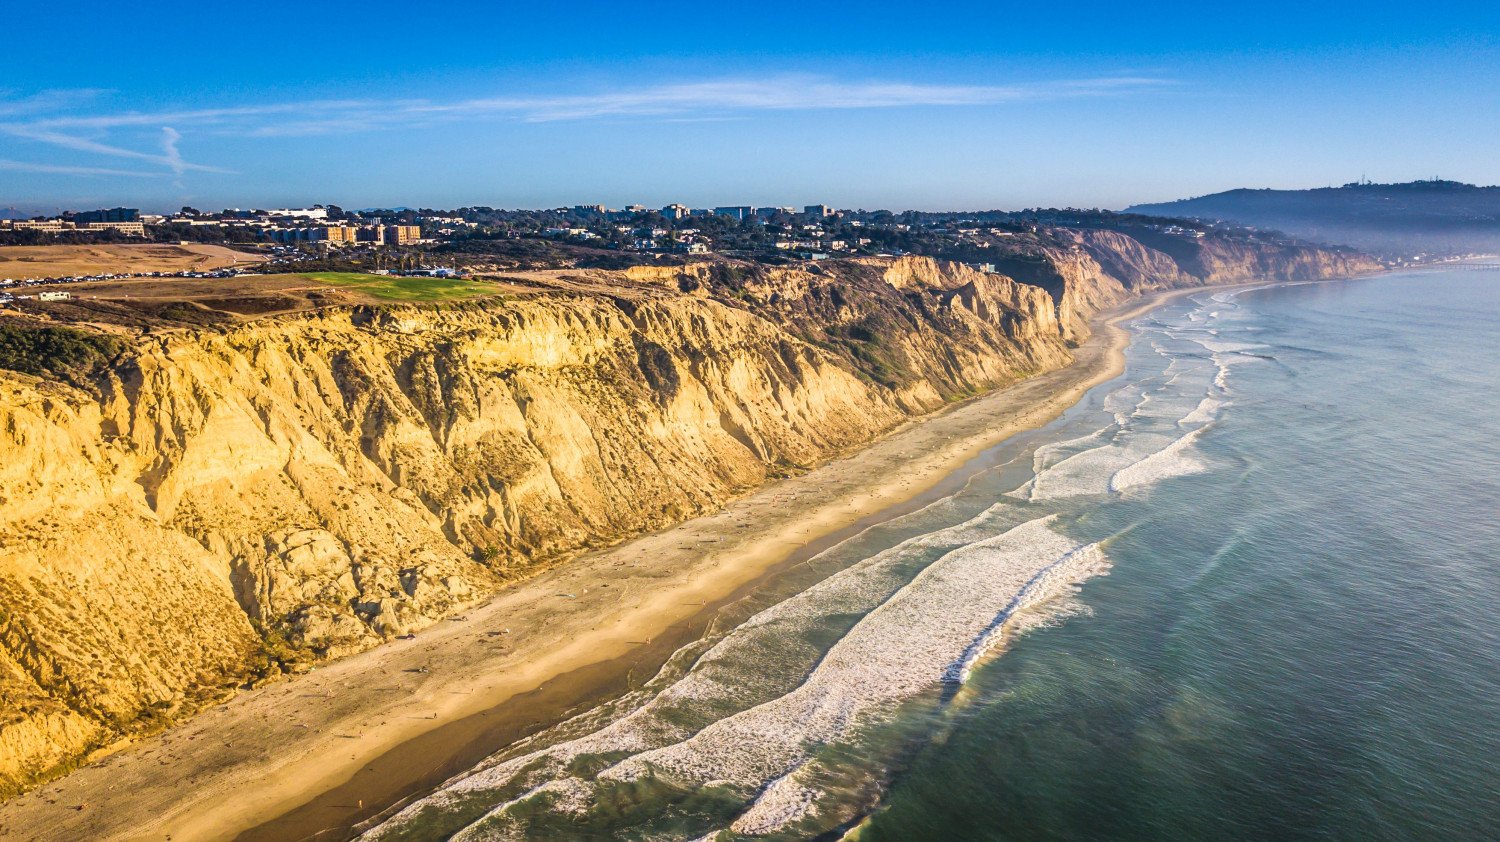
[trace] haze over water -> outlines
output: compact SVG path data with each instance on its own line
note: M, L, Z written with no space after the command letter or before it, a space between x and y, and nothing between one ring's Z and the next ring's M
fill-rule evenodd
M617 837L693 839L857 833L865 839L1494 838L1500 835L1500 640L1494 620L1500 613L1500 371L1500 272L1454 270L1234 292L1204 290L1136 322L1127 371L1048 428L1007 442L960 492L827 551L782 585L726 612L715 635L682 651L647 687L489 760L375 831L379 838Z

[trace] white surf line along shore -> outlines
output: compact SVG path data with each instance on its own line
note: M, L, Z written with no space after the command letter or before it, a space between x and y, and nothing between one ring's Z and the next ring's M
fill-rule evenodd
M734 785L748 794L763 790L733 829L764 834L794 820L813 807L815 791L802 777L810 746L842 741L860 727L877 722L893 704L967 675L971 665L998 641L1004 622L1105 569L1107 563L1095 545L1081 545L1052 530L1052 515L1004 528L1010 506L1002 502L968 521L909 539L836 573L815 586L757 614L704 654L689 672L639 708L590 734L473 770L403 811L369 837L376 840L432 810L438 812L477 793L520 790L522 794L499 804L453 839L483 838L493 829L525 836L525 827L510 827L509 809L541 796L552 800L552 808L583 812L592 803L594 786L664 774L676 783ZM767 647L797 643L811 622L856 609L856 601L868 612L803 676L800 664L792 669L793 682L757 694L756 682L780 684L762 675L760 660ZM901 577L893 589L888 570L922 547L946 550L908 581ZM582 755L626 755L596 777L575 777L572 762ZM682 723L685 705L691 714L718 716L699 730Z
M868 615L907 586L913 577L907 569L930 552L950 553L1008 531L1006 506L996 505L963 522L914 536L858 561L740 623L695 659L689 671L659 687L639 705L615 717L597 718L592 710L562 724L564 728L584 722L579 735L554 740L540 734L541 748L527 751L529 740L470 769L396 818L404 821L428 809L441 810L466 793L504 788L523 791L513 802L544 792L564 792L579 788L559 781L572 777L574 760L585 754L644 753L688 740L709 717L725 718L774 701L796 691L827 653L803 639L810 628L834 615ZM948 502L946 497L913 514L918 516Z

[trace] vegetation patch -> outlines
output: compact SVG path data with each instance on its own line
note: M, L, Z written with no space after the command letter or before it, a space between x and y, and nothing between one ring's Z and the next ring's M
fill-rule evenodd
M63 381L79 387L88 387L95 375L127 347L125 341L117 337L61 327L28 325L0 320L0 368Z
M424 276L410 277L368 274L352 272L310 272L301 276L314 281L388 301L430 302L461 299L495 292L494 286L485 282L468 279L428 277Z

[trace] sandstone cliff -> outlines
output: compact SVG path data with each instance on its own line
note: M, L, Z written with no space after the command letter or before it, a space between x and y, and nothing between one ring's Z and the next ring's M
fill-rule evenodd
M1136 228L1127 233L1098 229L1059 229L1052 232L1061 244L1041 246L998 259L996 268L1023 282L1046 289L1058 303L1058 316L1066 341L1075 344L1089 336L1088 319L1096 312L1143 293L1165 289L1266 280L1310 280L1350 276L1378 271L1382 267L1370 257L1349 251L1275 241L1259 241L1216 236L1198 238L1162 233L1149 228Z
M771 476L813 464L947 402L1066 364L1091 312L1148 288L1230 280L1264 269L1273 258L1258 254L1171 255L1128 237L1100 232L1007 266L1019 279L919 257L780 267L721 264L561 276L536 295L483 299L455 305L345 308L105 343L65 378L44 367L0 372L0 795L65 768L98 747L158 727L248 683L365 648L443 617L539 564L704 513ZM1358 268L1300 254L1275 272L1345 274Z

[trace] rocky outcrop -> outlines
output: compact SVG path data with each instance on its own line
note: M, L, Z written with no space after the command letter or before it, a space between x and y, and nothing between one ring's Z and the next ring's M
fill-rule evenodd
M843 263L831 268L760 270L745 280L743 290L754 305L801 338L838 356L846 366L889 390L904 414L919 414L966 395L1064 364L1070 359L1061 342L1053 301L1043 290L959 264L909 256L901 259Z
M745 264L652 267L564 278L550 293L449 305L337 309L253 321L232 328L151 335L84 356L68 381L0 369L0 794L69 766L97 747L159 727L246 684L364 648L435 621L541 564L706 512L772 476L804 468L947 402L1066 364L1091 312L1145 288L1207 282L1166 252L1123 237L1098 236L1036 256L1034 265L1006 276L919 257L771 267ZM1197 259L1219 279L1261 264L1231 253Z

